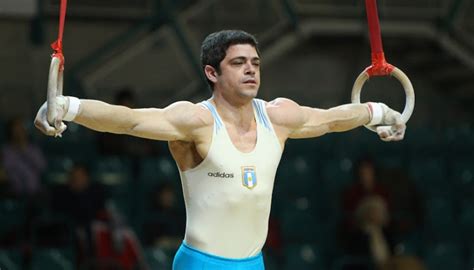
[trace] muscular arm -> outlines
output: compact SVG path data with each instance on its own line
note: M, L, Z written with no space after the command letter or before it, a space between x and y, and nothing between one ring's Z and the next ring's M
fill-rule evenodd
M197 132L209 122L206 117L205 110L198 105L188 102L176 102L163 109L147 108L149 109L132 109L122 106L113 105L103 102L95 100L80 100L79 110L73 121L88 128L98 131L129 135L157 140L172 141L178 140L185 141L192 141L195 133ZM47 135L56 135L61 133L65 127L60 129L53 127L47 123L46 116L46 102L39 111L35 120L35 125ZM70 105L70 98L58 97L58 121L62 120Z
M270 102L267 106L267 111L272 121L277 127L281 135L287 138L306 138L317 137L332 132L341 132L350 130L368 123L370 119L370 113L367 105L361 104L348 104L339 106L326 110L301 106L288 99L280 98Z
M162 109L153 108L139 109L132 109L122 106L111 105L100 101L90 100L81 100L81 109L74 122L98 131L130 135L140 137L158 140L171 141L192 141L193 135L199 128L205 126L207 122L203 114L203 109L199 106L190 102L183 101L174 103Z

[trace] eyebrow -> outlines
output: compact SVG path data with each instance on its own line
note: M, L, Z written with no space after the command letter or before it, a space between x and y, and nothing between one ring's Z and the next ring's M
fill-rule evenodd
M230 61L239 60L247 60L247 58L243 56L240 56L230 59ZM251 61L260 61L260 58L258 57L255 57L251 58Z

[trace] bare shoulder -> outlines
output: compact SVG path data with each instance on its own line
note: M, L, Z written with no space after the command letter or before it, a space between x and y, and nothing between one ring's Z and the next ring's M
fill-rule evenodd
M179 123L190 128L195 128L209 126L213 124L213 120L212 115L206 108L198 103L194 103L187 101L179 101L172 104L165 108L165 110L170 118L173 118Z
M277 98L271 101L266 102L266 107L267 113L270 119L274 124L284 126L291 126L301 121L301 113L300 115L301 108L299 104L292 100L287 98Z

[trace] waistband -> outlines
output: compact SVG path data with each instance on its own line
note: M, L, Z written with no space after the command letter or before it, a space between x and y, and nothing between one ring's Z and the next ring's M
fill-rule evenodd
M188 245L183 241L183 242L180 249L184 252L189 254L193 256L199 257L205 260L209 261L209 260L222 264L227 264L232 265L236 263L250 265L261 263L263 259L262 252L254 256L240 259L228 258L215 255L204 252L192 247Z

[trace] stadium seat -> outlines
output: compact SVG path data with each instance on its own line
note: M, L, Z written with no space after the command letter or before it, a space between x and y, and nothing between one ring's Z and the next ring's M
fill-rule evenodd
M20 230L24 226L22 226L25 221L26 214L25 209L25 204L21 201L10 199L0 200L0 216L2 220L0 223L0 240L6 244L13 244L21 237Z
M51 270L74 270L75 268L73 263L74 259L73 257L73 253L71 249L38 249L33 251L31 266L31 270L42 270L46 269Z
M294 198L304 196L312 196L320 191L319 177L315 170L315 166L311 165L312 161L301 155L292 158L282 159L280 166L278 169L275 181L275 196L279 198L281 197Z
M132 177L131 162L128 158L116 156L117 157L104 157L97 160L92 174L95 180L102 184L106 189L108 200L115 205L118 210L127 217L131 218L134 209L135 191L136 186Z
M435 198L428 201L426 205L426 229L427 236L429 241L435 243L439 241L455 241L459 240L459 230L457 225L455 221L454 208L452 201L442 198Z
M68 174L75 162L68 156L54 156L48 159L48 167L44 179L46 180L46 184L49 185L62 184L66 183L68 178Z
M474 200L472 201L467 201L462 204L461 209L460 218L459 216L461 231L462 229L462 238L465 243L469 245L473 245L474 241Z
M177 193L177 194L181 194L182 190L179 176L179 172L175 163L170 157L161 157L159 158L146 158L141 161L138 176L138 184L136 188L137 196L138 200L135 202L137 203L135 219L133 223L139 235L141 234L141 227L144 221L147 217L151 206L152 193L156 191L161 184L167 183L171 184ZM178 199L178 203L183 203L183 200Z
M332 216L333 218L337 217L340 213L341 205L340 207L341 198L343 191L350 185L353 180L352 170L353 162L351 159L346 158L342 159L333 159L324 161L321 165L321 169L322 181L323 183L321 187L322 190L323 204L320 206L323 207L326 214Z
M466 268L464 269L472 268L472 267L474 264L474 244L470 250L470 254L469 252L470 255L468 257L468 263Z
M310 241L316 241L321 239L321 234L323 233L322 224L315 213L312 208L311 202L308 198L302 197L301 198L286 202L283 207L280 219L282 232L284 238L287 242Z
M68 123L68 128L61 139L42 135L39 131L35 131L38 143L42 146L42 149L47 149L49 155L67 156L75 160L86 163L92 159L96 159L97 153L96 141L93 132L75 123Z
M145 188L153 187L159 183L166 182L176 183L177 187L180 183L179 178L179 172L177 167L175 163L171 157L161 157L159 158L150 158L144 159L140 162L139 177L141 183L143 183Z
M455 186L456 193L464 198L469 198L474 199L474 156L467 156L462 158L458 158L451 160L449 172L450 178L453 182Z
M462 252L460 247L456 245L452 244L436 244L438 245L431 246L426 249L424 259L427 265L428 269L433 270L460 269L464 269L464 265L462 257Z
M279 263L277 259L274 255L270 253L265 251L265 249L264 247L263 254L264 262L265 266L265 270L279 270Z
M22 260L20 251L11 249L7 250L2 249L1 251L0 249L0 269L11 270L18 270L22 269Z
M171 269L172 267L174 257L176 250L157 248L148 248L144 250L145 259L150 269Z
M470 126L465 126L449 127L445 129L444 136L444 140L449 147L446 152L449 152L451 156L466 155L472 155L472 150L474 147L474 129Z
M322 253L320 249L316 245L312 244L294 244L288 245L285 249L286 261L284 270L292 270L296 269L301 270L326 269L324 262Z
M350 256L346 255L336 259L333 265L332 269L335 270L355 269L359 269L374 270L375 268L370 259L370 258L365 257L353 256Z
M451 197L453 194L453 185L451 184L447 174L446 161L442 158L436 157L418 158L419 157L411 159L409 167L409 173L412 178L419 189L421 191L428 197Z
M422 254L422 233L420 232L413 232L413 233L402 235L404 236L396 240L395 252L397 255L406 256L421 256Z

